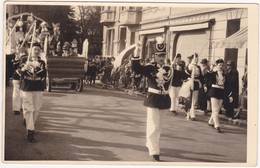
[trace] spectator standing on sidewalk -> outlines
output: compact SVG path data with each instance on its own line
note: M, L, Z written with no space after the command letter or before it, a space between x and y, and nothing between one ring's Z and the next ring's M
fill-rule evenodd
M226 116L231 119L234 119L234 109L238 107L239 95L239 74L235 66L234 62L230 61L227 61L226 66L226 81L227 79L226 86L226 96L224 102L224 107L226 110ZM229 100L232 99L232 101Z
M203 86L199 91L199 108L204 111L204 114L207 115L207 113L211 110L211 106L209 95L208 97L208 92L211 86L210 85L209 76L210 72L210 68L207 59L202 59L200 63L201 63L201 65L202 79Z

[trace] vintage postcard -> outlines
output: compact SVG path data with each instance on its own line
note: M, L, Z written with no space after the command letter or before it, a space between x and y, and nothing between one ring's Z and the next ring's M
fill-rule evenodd
M160 3L159 2L149 3L135 2L129 3L73 1L22 1L8 0L4 2L4 24L2 60L4 64L3 102L2 131L2 163L7 164L53 164L68 164L149 165L244 166L255 166L257 161L258 73L258 35L259 31L258 4Z

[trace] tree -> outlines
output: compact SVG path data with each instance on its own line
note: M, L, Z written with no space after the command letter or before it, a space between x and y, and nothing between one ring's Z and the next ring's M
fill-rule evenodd
M74 18L77 23L78 27L80 28L80 32L79 33L82 38L83 42L85 38L87 38L89 42L89 55L92 56L96 55L100 55L102 51L102 26L100 23L101 7L95 6L77 6L73 8L74 10Z
M61 25L61 28L64 38L65 41L70 41L74 38L77 37L77 33L75 32L79 29L78 28L76 24L72 18L74 18L74 12L71 7L72 6L66 5L68 6L52 5L12 5L14 6L18 6L18 9L19 7L21 13L23 12L27 12L32 13L36 16L41 18L47 22L50 26L53 23L58 23L58 21Z

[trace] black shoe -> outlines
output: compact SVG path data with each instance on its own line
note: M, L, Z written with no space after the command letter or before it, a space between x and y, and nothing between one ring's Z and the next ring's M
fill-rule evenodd
M27 137L28 142L32 143L36 142L35 138L34 137L34 131L32 130L28 130Z
M170 111L175 115L177 115L177 112L175 111Z
M218 132L219 133L223 133L223 131L219 128L221 127L217 127L216 129Z
M160 155L152 155L153 161L158 161L159 163L160 159Z
M195 121L197 120L193 117L194 118L190 118L191 121Z
M214 127L214 124L208 124L208 126L213 127Z
M14 115L20 115L20 111L14 111Z
M205 117L206 116L208 115L210 111L206 110L204 112Z
M23 119L23 124L26 129L26 121L27 120Z

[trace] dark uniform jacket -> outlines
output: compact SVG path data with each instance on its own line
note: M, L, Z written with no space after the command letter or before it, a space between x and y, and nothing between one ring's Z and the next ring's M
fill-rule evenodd
M174 69L173 71L173 75L171 85L174 87L181 87L184 80L188 77L185 72L186 71L180 70L182 71Z
M141 74L146 77L147 77L148 91L147 95L144 102L144 105L148 107L162 109L169 109L171 104L171 102L168 92L167 94L170 85L171 79L172 70L170 66L166 65L162 67L165 72L164 76L167 77L164 79L166 79L163 85L161 86L158 85L158 79L156 75L161 70L159 65L156 63L151 63L147 65L141 65L139 60L137 59L133 59L132 62L132 69L137 73ZM149 88L156 91L159 91L159 93L154 93L150 91L149 92Z
M13 71L14 69L13 76L13 80L20 80L21 76L20 71L20 67L21 63L20 65L21 59L13 59Z
M225 93L227 97L231 97L233 98L233 102L234 108L237 108L238 107L239 95L239 75L237 70L232 70L228 73L226 73L226 76L225 91L226 89Z
M43 60L39 59L40 60L33 62L35 63L30 62L29 64L30 64L28 68L24 70L22 70L22 69L25 65L27 60L27 57L21 60L21 70L20 69L21 77L21 90L26 91L44 91L46 84L45 86L46 79L45 81L46 75L46 70L45 63Z

